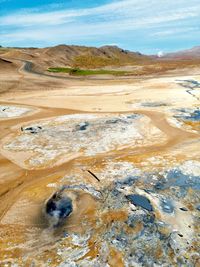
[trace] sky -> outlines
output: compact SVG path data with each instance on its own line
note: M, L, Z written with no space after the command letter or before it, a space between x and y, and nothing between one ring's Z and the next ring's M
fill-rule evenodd
M4 46L31 47L43 47L61 44L68 44L92 46L116 45L122 48L147 54L165 53L189 48L200 45L200 0L94 0L26 0L0 0L0 45Z

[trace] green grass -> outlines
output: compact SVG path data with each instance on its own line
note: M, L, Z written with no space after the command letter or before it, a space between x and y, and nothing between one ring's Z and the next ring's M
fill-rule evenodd
M83 76L94 75L112 75L121 76L130 74L130 72L123 71L107 70L90 70L75 68L66 68L57 67L53 68L48 68L49 73L50 72L59 73L59 72L63 73L67 73L71 75Z

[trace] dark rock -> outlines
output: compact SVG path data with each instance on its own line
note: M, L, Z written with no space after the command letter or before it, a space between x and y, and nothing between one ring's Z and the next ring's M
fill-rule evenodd
M153 224L155 222L155 218L154 214L146 214L148 215L144 216L143 221L145 226L146 225Z
M34 128L32 127L27 127L23 130L30 131L34 130Z
M119 120L121 119L115 118L111 119L110 119L105 122L108 124L115 124L121 121Z
M126 186L132 186L139 177L135 176L127 176L127 177L121 180L115 182L115 183L117 187Z
M87 122L83 122L81 123L77 126L77 130L83 131L86 130L89 125L89 123Z
M27 127L25 128L21 127L21 131L30 132L28 133L35 134L42 130L42 127L40 126L37 126L33 127Z
M180 210L184 211L188 211L188 209L184 207L181 207Z
M196 208L199 212L200 210L200 206L199 204Z
M159 182L154 185L156 186L154 186L156 190L163 190L165 187L164 183L163 183L159 181Z
M149 199L144 196L135 194L131 195L128 195L127 198L130 202L136 206L139 206L149 211L153 211L153 208L150 201L149 200Z
M117 197L121 195L121 191L120 193L117 189L114 188L111 192L111 194L115 197Z
M128 116L127 114L127 119L135 119L141 117L141 115L137 114L129 114Z

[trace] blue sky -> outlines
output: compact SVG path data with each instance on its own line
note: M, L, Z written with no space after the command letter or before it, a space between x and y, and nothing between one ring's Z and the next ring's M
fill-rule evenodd
M64 1L58 0L0 0L0 45L7 46L17 46L24 47L33 46L42 47L60 44L75 44L92 46L113 45L117 45L123 48L148 54L154 54L160 51L166 52L185 49L200 45L200 0L194 0L111 0L68 0Z

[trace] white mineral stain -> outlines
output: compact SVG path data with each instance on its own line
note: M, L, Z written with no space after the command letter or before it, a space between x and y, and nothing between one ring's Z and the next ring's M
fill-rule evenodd
M19 117L27 114L28 113L33 111L33 109L19 106L4 105L0 105L0 119L9 118Z
M54 164L62 158L66 159L76 155L76 153L82 153L87 156L93 156L113 150L123 148L128 146L135 147L156 143L159 137L159 141L164 141L166 137L159 129L152 125L151 120L147 117L135 114L129 115L94 115L96 116L85 114L78 115L74 114L60 117L45 121L38 121L37 126L35 123L31 125L26 126L22 132L13 139L5 144L4 147L5 152L14 153L22 151L28 153L28 161L23 163L20 159L19 164L25 166L28 168L40 167L49 163ZM33 129L38 129L38 124L41 129L32 133Z

